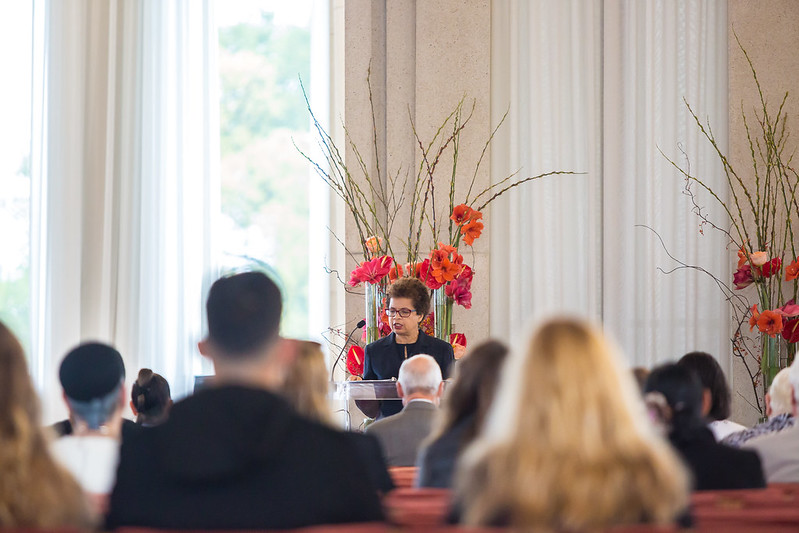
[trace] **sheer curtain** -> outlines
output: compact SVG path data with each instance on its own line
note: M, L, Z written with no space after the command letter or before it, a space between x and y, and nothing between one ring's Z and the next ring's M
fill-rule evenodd
M655 234L637 225L647 225L658 231L671 254L689 264L700 265L724 280L730 276L727 241L709 230L702 233L683 190L683 181L658 150L682 164L687 153L693 170L717 190L725 191L724 176L682 102L683 96L700 115L710 120L722 146L726 145L727 117L727 40L726 3L708 0L652 1L614 0L586 3L578 0L557 2L508 0L494 3L491 112L497 120L510 104L510 125L502 142L493 145L492 162L495 180L522 166L525 175L552 169L585 171L583 176L549 178L509 195L492 208L491 259L491 333L511 339L534 317L566 310L599 320L621 345L632 363L648 366L698 348L714 353L729 370L729 311L711 279L694 271L682 270L667 275L659 270L677 266L666 254ZM712 209L711 199L699 198L702 204Z
M215 89L215 35L210 0L142 1L78 1L37 4L35 93L33 158L34 208L32 239L32 373L42 393L47 421L64 415L57 379L57 367L66 350L79 342L92 339L113 343L124 356L130 384L139 368L147 366L166 376L178 396L189 390L201 327L203 294L212 276L213 215L218 211L218 107Z

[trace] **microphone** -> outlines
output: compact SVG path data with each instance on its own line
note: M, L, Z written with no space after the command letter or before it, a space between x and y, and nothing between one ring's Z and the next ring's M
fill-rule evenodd
M362 328L366 325L366 320L362 318L351 331L347 337L343 346L334 363L331 368L331 373L330 380L333 381L333 377L334 371L347 347L350 341L353 334L358 330Z

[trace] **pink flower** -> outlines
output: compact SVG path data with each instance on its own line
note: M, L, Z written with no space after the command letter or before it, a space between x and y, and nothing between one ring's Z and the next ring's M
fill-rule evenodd
M454 300L457 304L462 306L467 309L471 309L471 299L472 295L469 288L465 283L461 283L457 280L456 280L446 285L445 292L448 297Z
M733 281L736 290L740 290L750 285L754 280L752 273L751 265L744 265L734 273Z
M762 266L768 261L768 257L765 251L757 251L750 254L750 260L753 266Z
M372 284L376 284L390 272L393 259L388 256L382 256L369 261L365 261L358 267L352 271L348 284L354 287L358 285L362 282L366 282Z

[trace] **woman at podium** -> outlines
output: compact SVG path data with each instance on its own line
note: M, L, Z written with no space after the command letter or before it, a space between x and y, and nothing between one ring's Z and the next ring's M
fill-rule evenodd
M372 380L397 379L401 363L409 357L419 354L426 354L432 356L440 366L443 378L447 379L454 357L453 348L448 342L426 335L420 328L420 324L430 310L430 295L426 286L418 278L404 277L390 285L387 292L387 313L392 333L366 346L363 379ZM367 416L374 417L378 415L382 418L399 412L402 408L401 400L386 400L382 401L359 401L358 406Z

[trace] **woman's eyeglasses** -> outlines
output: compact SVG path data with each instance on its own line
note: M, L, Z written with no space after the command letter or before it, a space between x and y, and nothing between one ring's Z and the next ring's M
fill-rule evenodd
M407 318L415 311L410 309L404 308L400 309L390 308L385 311L389 317L393 317L398 314L401 318Z

